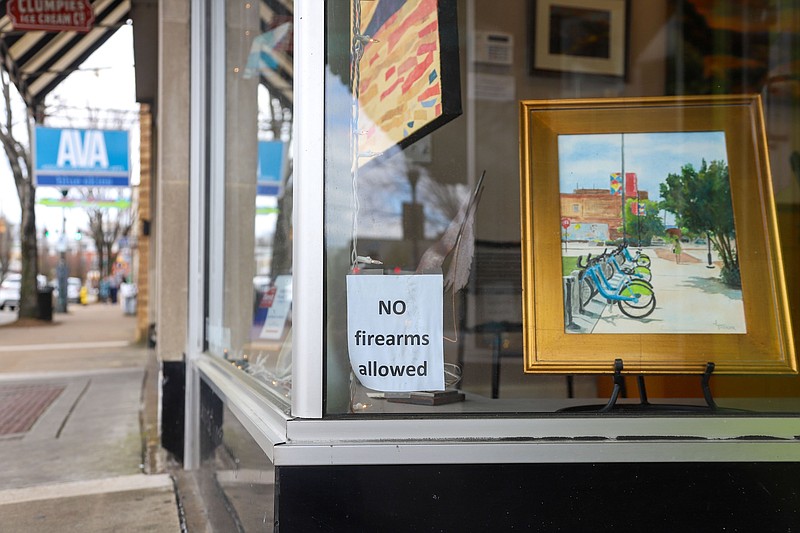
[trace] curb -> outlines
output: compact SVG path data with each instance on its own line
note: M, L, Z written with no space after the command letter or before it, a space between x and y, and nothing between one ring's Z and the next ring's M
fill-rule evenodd
M6 490L0 491L0 505L12 504L72 497L138 490L159 489L165 489L172 492L174 488L172 478L167 474L148 475L142 474L123 476L93 480L73 482Z

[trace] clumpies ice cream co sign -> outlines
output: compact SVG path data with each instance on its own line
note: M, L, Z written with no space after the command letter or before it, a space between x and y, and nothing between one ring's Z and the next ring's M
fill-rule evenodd
M88 32L92 27L94 20L94 14L89 0L7 0L7 13L15 30L71 31L82 32Z

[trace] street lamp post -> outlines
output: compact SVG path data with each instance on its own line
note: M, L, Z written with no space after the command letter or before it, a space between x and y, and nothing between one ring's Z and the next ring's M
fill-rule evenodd
M59 261L57 266L58 298L56 304L56 312L67 313L67 286L68 268L66 260L66 250L67 246L66 231L66 207L62 205L62 228L58 246L59 254ZM62 200L65 201L68 193L68 189L61 189Z
M711 269L715 268L712 261L711 242L710 237L710 233L708 232L706 233L707 239L707 259L708 263L705 267Z

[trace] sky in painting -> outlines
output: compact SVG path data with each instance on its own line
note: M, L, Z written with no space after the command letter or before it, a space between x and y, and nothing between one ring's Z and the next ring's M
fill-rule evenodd
M558 137L560 189L562 193L572 193L576 188L587 189L591 188L609 189L609 174L622 171L624 154L624 173L637 173L639 190L648 192L650 200L659 201L659 186L670 173L680 173L681 167L688 163L699 169L703 161L727 161L724 132L683 132L620 134L562 135Z

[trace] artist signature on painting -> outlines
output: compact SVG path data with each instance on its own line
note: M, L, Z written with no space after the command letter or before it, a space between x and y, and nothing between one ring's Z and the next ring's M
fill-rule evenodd
M715 319L714 324L718 330L736 330L735 326L730 325L726 324L721 324L717 321Z

